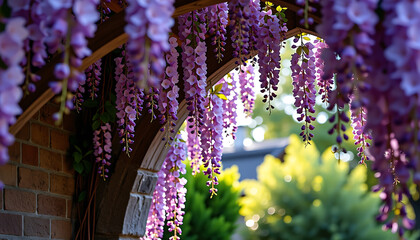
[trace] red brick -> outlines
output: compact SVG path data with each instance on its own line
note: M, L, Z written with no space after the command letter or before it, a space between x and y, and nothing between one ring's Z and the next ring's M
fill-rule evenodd
M71 200L67 200L67 218L71 218L69 219L73 218L72 213L73 201Z
M41 214L55 216L66 217L66 199L55 197L43 195L38 195L38 214Z
M30 124L28 123L26 123L22 128L16 135L16 138L22 140L29 141L30 137Z
M46 191L48 190L48 182L49 184L48 178L48 174L44 172L20 167L19 170L18 184L20 188L25 188L37 190Z
M8 160L15 162L20 163L20 144L21 146L20 142L16 142L8 148L9 156L10 159Z
M36 198L34 193L22 191L17 189L5 189L4 193L5 203L5 210L24 212L26 212L35 213L36 207Z
M75 181L73 177L69 177L52 174L50 177L50 180L51 192L64 195L71 196L74 194Z
M49 132L49 128L46 127L35 123L32 123L31 126L31 141L36 144L43 145L41 146L49 147L50 139Z
M70 157L66 155L64 155L63 158L63 172L68 173L74 175L75 171L73 167L73 159Z
M62 169L62 156L61 154L50 151L44 149L40 149L40 167L57 171L61 171Z
M51 238L54 239L70 239L71 237L71 223L70 221L56 220L52 220L51 223Z
M53 130L51 130L51 146L54 150L55 149L63 151L67 151L67 150L69 146L69 135L61 131Z
M10 235L21 236L22 234L22 216L18 215L4 213L0 213L0 234L5 234Z
M24 235L27 236L45 237L49 237L50 235L50 221L49 219L34 217L25 216L24 219Z
M59 106L52 104L51 105L50 103L43 106L40 111L39 120L43 122L44 123L54 126L56 126L53 118L53 114L59 111Z
M12 186L16 186L17 180L17 168L15 165L9 164L7 164L3 166L0 166L0 180L3 181L4 184Z
M34 166L38 166L38 147L22 143L22 163Z

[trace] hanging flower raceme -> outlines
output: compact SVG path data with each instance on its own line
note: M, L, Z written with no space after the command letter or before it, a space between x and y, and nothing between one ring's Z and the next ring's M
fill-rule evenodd
M177 50L178 44L176 37L170 37L169 41L171 46L170 52L166 54L166 58L167 66L165 71L166 77L163 81L161 85L160 95L159 100L159 109L162 116L162 120L167 123L164 128L166 128L168 134L170 133L174 133L176 124L178 107L179 88L177 85L179 81L178 66L178 60L179 54ZM173 141L173 137L169 137L169 140Z
M202 129L201 141L202 149L202 158L204 169L204 174L208 176L209 180L206 185L210 187L209 191L211 194L211 198L213 195L217 195L216 185L218 185L218 179L216 175L220 174L221 163L221 159L223 147L223 100L219 96L222 85L220 83L220 87L213 90L206 100L207 105L205 115L204 114L205 123Z
M300 20L299 24L304 25L308 30L309 26L310 24L311 26L314 22L314 19L308 15L310 14L308 13L314 12L317 10L315 8L310 6L310 3L319 3L319 0L308 0L310 1L304 0L296 0L296 4L304 7L302 8L297 11L297 15L304 17Z
M134 143L134 134L136 125L135 120L139 117L142 110L144 97L143 90L138 87L133 78L132 66L126 55L125 49L122 52L122 57L115 58L116 67L115 72L116 88L115 86L116 97L116 101L118 132L121 139L120 142L123 146L123 150L128 156L132 149L130 146Z
M241 69L239 73L239 80L240 90L241 100L244 107L244 111L247 116L251 116L254 108L255 99L254 82L254 67L250 64L245 67L246 66L241 66Z
M365 161L369 160L369 158L366 154L366 151L370 145L369 141L373 139L372 138L370 134L365 130L367 115L367 111L365 107L356 108L354 109L350 107L351 111L351 125L353 128L353 133L355 142L354 143L355 145L359 145L357 148L358 154L357 154L361 159L359 163L362 164L366 165Z
M323 103L329 103L328 98L328 97L331 93L332 89L334 83L333 78L329 79L324 79L323 76L324 75L323 70L326 67L323 60L321 56L323 49L328 47L328 45L323 41L317 39L315 43L314 58L315 56L316 77L316 81L319 88L318 94L320 95Z
M29 33L25 27L25 19L19 17L7 19L5 23L0 23L5 29L4 31L0 33L0 61L5 67L0 69L0 150L0 166L6 163L9 159L8 148L14 141L14 137L9 132L9 126L16 122L16 116L22 113L19 103L23 95L22 90L19 86L23 83L25 78L22 67L20 65L24 60L24 42Z
M206 57L207 48L205 43L206 23L205 25L206 9L199 10L183 15L178 18L179 22L179 27L180 37L182 41L182 66L184 70L183 75L185 96L187 103L187 110L190 112L187 121L192 124L187 125L187 131L189 135L189 141L192 141L193 145L187 149L192 160L192 164L196 164L194 160L201 152L201 146L194 144L200 141L191 139L195 138L199 139L201 134L201 126L203 126L203 117L205 105L206 88L206 76L207 72ZM193 169L198 169L194 165Z
M180 138L179 134L172 143L162 167L158 174L157 184L153 196L153 200L148 217L145 236L140 239L147 240L152 240L161 239L163 236L163 230L165 219L167 222L168 230L174 234L169 239L177 240L181 238L178 236L182 234L181 226L183 222L184 209L186 197L185 196L187 191L185 187L186 179L181 177L181 175L186 173L186 167L183 162L186 158L186 144Z
M321 2L323 19L317 30L324 38L329 47L324 49L321 55L323 59L328 64L324 64L322 80L327 81L331 79L335 73L336 89L330 92L328 97L329 103L328 110L336 110L336 115L329 119L334 125L330 132L331 134L337 132L336 140L341 150L345 151L341 146L343 139L348 139L347 135L341 133L341 124L345 127L343 123L348 122L348 118L344 113L343 107L350 103L350 97L353 93L354 87L365 89L364 81L371 68L366 62L369 56L372 55L372 47L374 43L372 37L375 33L375 27L379 19L375 12L377 6L378 0L346 1L333 1L327 0ZM363 106L362 99L357 98L353 98L353 106Z
M164 53L168 51L170 47L168 42L169 34L174 23L172 16L175 8L173 6L174 0L148 1L127 0L128 6L126 9L126 19L127 23L125 30L129 37L127 48L127 52L130 58L131 64L134 66L133 71L135 82L142 88L155 87L159 87L163 76L166 63L164 57Z
M96 163L98 164L98 172L101 178L105 180L108 176L109 169L107 168L111 165L110 158L111 160L112 144L111 125L108 123L106 123L102 125L101 124L100 128L94 131L93 143L94 149L94 155L96 159Z
M300 134L302 137L305 144L309 144L314 135L310 131L314 130L312 123L315 119L314 115L315 113L316 94L315 81L315 59L313 51L314 45L309 41L304 44L304 38L301 36L297 36L294 40L295 45L300 40L300 46L294 45L291 48L296 48L296 52L292 55L291 64L293 84L293 95L295 98L295 107L297 107L297 112L300 116L296 119L300 122L305 121L301 128L302 132Z
M187 139L187 144L188 156L190 160L190 165L192 169L192 174L194 175L200 172L200 168L202 161L201 162L202 157L201 152L201 146L200 139L190 130L195 128L194 127L194 121L189 119L192 117L188 117L186 120L187 125L186 128L188 138Z
M259 69L260 74L261 90L263 94L263 102L268 102L268 107L266 108L270 113L274 106L272 106L271 101L278 95L274 92L278 90L280 61L280 54L281 40L282 42L280 31L287 31L287 27L283 26L280 26L280 19L270 10L261 13L260 18L260 30L258 34L257 44Z
M209 33L211 36L211 44L217 47L213 50L215 51L218 62L221 62L224 56L223 54L225 50L226 40L227 38L226 33L226 29L228 22L228 3L221 3L208 7L209 20L208 25Z
M61 97L58 99L60 104L60 111L53 115L57 123L61 122L63 113L68 113L74 106L72 92L76 92L79 86L85 84L86 75L78 70L82 63L82 59L91 54L91 50L87 47L87 38L93 37L97 27L95 22L99 20L99 14L96 10L100 0L76 0L73 2L49 1L52 12L53 19L51 19L53 26L50 33L53 37L47 39L47 43L52 54L56 50L62 50L64 54L63 62L56 65L54 71L54 76L60 81L54 82L50 82L50 86L55 94L61 93ZM74 19L70 15L70 9L73 11ZM61 41L64 41L64 46L61 45Z
M82 105L84 101L84 95L86 91L86 85L89 93L88 98L92 100L94 100L98 96L97 94L99 90L99 86L101 78L101 66L102 62L100 58L98 61L91 65L85 70L86 78L86 82L79 85L79 86L74 95L73 101L74 103L75 108L78 112L82 110Z
M228 2L229 12L229 17L230 21L229 25L231 33L232 46L234 49L233 53L233 57L238 58L236 64L241 65L246 65L247 56L249 55L249 31L250 31L248 22L250 11L249 4L251 0L234 0Z
M260 31L260 18L261 12L260 1L258 0L251 0L248 8L245 8L245 10L249 10L249 17L248 21L249 27L249 51L253 56L253 52L258 50L257 46L258 36L258 35ZM252 64L255 64L256 60L256 58L252 58L251 61Z
M227 99L223 103L223 124L224 132L226 137L230 137L234 140L236 138L235 135L237 128L237 106L236 102L238 98L237 82L234 78L234 73L230 73L220 81L222 84L222 88L221 92Z

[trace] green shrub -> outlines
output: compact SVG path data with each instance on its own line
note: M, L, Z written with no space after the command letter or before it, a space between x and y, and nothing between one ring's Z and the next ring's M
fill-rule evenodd
M239 201L240 193L238 168L234 166L228 169L222 170L219 178L218 195L210 199L209 189L206 185L208 178L201 173L197 174L196 176L192 176L191 172L191 168L187 166L187 172L184 177L188 180L186 186L187 190L185 207L184 224L181 226L182 230L181 240L212 240L216 239L221 240L229 240L237 227L237 221L239 217ZM170 233L166 231L163 239L169 239Z
M326 152L321 156L314 145L305 146L297 136L291 136L290 145L286 148L285 163L268 155L258 169L258 181L252 180L247 180L241 183L244 187L245 196L241 201L241 213L245 218L248 229L244 235L245 239L272 239L299 240L303 239L320 240L347 240L398 239L397 235L383 231L375 219L380 201L378 195L368 191L365 182L367 168L359 165L348 174L348 163L338 163L331 152Z

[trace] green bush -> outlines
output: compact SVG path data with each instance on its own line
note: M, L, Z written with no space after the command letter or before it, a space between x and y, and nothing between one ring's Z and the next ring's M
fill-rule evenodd
M338 163L331 152L326 151L321 157L315 146L311 145L305 147L300 139L294 135L290 139L290 144L286 149L284 163L268 155L258 169L258 181L248 180L242 182L244 188L245 196L241 201L241 213L244 217L248 229L244 235L244 239L272 239L299 240L303 239L322 240L347 240L398 239L397 235L383 231L375 219L380 201L378 195L368 191L365 183L366 173L366 167L358 166L348 174L349 169L346 163Z
M237 227L237 221L239 217L239 201L240 193L238 168L234 166L228 169L222 170L219 178L218 195L210 199L209 189L206 185L208 178L201 173L197 174L196 176L192 176L191 172L191 168L187 166L187 172L184 177L188 180L186 186L187 190L185 208L184 222L182 226L182 235L180 236L182 240L212 240L216 239L221 240L229 240ZM169 239L170 233L166 231L163 239Z

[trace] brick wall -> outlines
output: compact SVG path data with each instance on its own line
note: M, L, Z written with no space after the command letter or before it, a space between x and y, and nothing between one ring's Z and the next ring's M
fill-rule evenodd
M75 181L70 159L66 158L66 151L69 145L68 137L74 130L74 115L66 116L60 126L55 126L51 117L58 109L56 105L48 103L30 120L16 136L16 142L9 148L10 160L7 165L0 167L0 177L6 186L0 193L0 240L7 239L71 239L72 227L71 223L73 194Z

